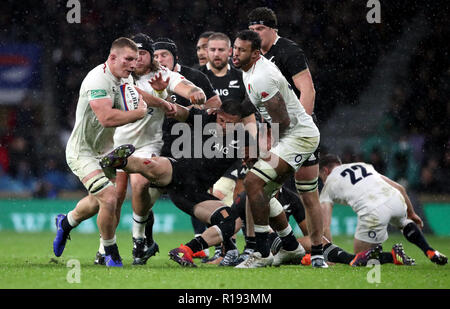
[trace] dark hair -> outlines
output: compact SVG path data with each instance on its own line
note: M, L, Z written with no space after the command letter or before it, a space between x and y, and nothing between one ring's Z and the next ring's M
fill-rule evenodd
M259 50L261 47L261 39L258 33L255 32L250 30L241 30L236 36L236 38L239 38L240 40L249 41L251 42L251 47L252 51L257 50Z
M233 99L227 98L222 101L222 104L219 110L231 115L242 117L242 111L241 104L240 102Z
M208 37L214 33L214 31L206 31L202 33L201 33L198 39L205 38L210 38Z
M257 24L261 24L267 26L271 28L275 28L278 26L276 14L275 15L274 11L267 7L260 7L253 9L248 15L249 26Z
M127 47L137 52L138 51L138 47L135 42L128 38L124 37L120 37L113 41L110 50L117 48L122 48Z
M331 154L327 154L320 157L319 164L320 169L324 168L325 167L331 167L335 165L340 165L342 164L341 160L337 155Z

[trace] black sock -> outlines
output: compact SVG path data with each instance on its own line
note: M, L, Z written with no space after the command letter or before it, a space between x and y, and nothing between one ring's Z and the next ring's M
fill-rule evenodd
M270 248L271 251L274 255L278 253L282 246L282 241L280 237L279 237L277 233L269 233L268 240L271 247Z
M145 228L145 235L148 247L154 243L153 234L154 216L153 212L151 209L150 211Z
M414 222L412 222L408 224L403 228L403 233L406 239L420 248L424 253L427 257L427 251L430 250L434 251L434 249L430 247L421 231Z
M284 250L291 251L295 250L297 248L299 244L292 230L288 235L281 237L280 237L282 242L282 246ZM323 249L321 248L320 248L321 250ZM322 254L321 252L320 254Z
M270 233L266 232L261 233L255 232L256 247L256 251L260 252L263 258L264 257L268 257L270 253L270 247L268 239Z
M323 248L322 244L318 245L311 245L311 256L319 255L323 255Z
M198 252L209 247L205 240L204 240L202 236L198 236L186 244L193 252L194 253Z
M255 237L245 237L245 242L246 242L244 250L246 249L250 249L255 250L256 246L256 242Z
M391 252L382 252L380 255L380 264L394 263L394 260Z
M68 220L67 215L61 222L61 227L65 234L69 234L70 232L73 228L69 223Z
M234 239L230 238L231 239L225 239L223 242L223 244L225 252L229 252L227 251L232 250L237 249L236 242Z
M354 259L355 255L351 254L336 246L330 243L329 243L324 246L323 250L323 254L326 261L331 261L329 262L348 264Z
M114 261L120 259L120 256L117 244L112 244L114 245L106 246L104 247L106 256L110 255Z

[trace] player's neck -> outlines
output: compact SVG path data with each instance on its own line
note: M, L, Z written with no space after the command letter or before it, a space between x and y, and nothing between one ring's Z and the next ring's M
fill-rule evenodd
M257 55L259 56L257 57L249 63L246 65L244 65L240 68L245 72L249 71L262 56L261 55Z
M110 73L112 77L113 77L117 80L115 81L120 81L121 79L121 77L113 71L112 66L109 59L106 62L106 71Z
M270 42L266 45L265 46L261 46L261 51L262 55L264 55L270 50L277 40L278 39L278 35L276 32L271 38Z

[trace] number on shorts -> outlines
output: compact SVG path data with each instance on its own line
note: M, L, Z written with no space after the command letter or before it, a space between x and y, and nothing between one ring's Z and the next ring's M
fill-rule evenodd
M341 172L341 176L344 177L348 175L349 175L352 185L354 185L358 182L364 178L369 176L373 174L372 173L368 173L366 169L361 165L354 165L350 167L352 168L348 168ZM361 177L356 177L355 171L359 170L358 169L361 171Z

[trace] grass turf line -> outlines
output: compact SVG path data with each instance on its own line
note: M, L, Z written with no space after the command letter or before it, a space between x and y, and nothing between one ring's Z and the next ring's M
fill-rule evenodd
M168 251L192 239L192 233L155 234L155 239L160 247L160 253L150 259L146 266L133 266L131 254L132 247L131 234L126 232L117 233L117 241L124 265L123 269L112 269L92 264L99 244L98 235L90 234L72 233L72 240L68 242L63 255L59 258L54 257L52 249L53 233L20 233L1 231L0 236L0 289L30 289L143 289L317 289L435 289L450 289L450 266L439 266L430 262L418 248L408 242L399 234L392 235L383 246L384 251L389 251L394 243L403 242L406 253L416 259L417 266L411 267L390 265L381 265L381 283L371 283L367 282L367 275L371 268L365 267L352 268L346 265L334 265L327 269L315 269L303 266L291 266L271 267L260 269L238 269L202 264L199 260L195 260L198 268L183 268L168 258ZM430 244L436 249L449 256L450 252L450 238L427 235ZM67 267L67 262L73 258L80 262L80 283L69 283L66 278L68 273L72 268ZM334 238L334 243L347 250L352 251L352 237L341 237ZM242 250L243 238L238 235L238 246Z

